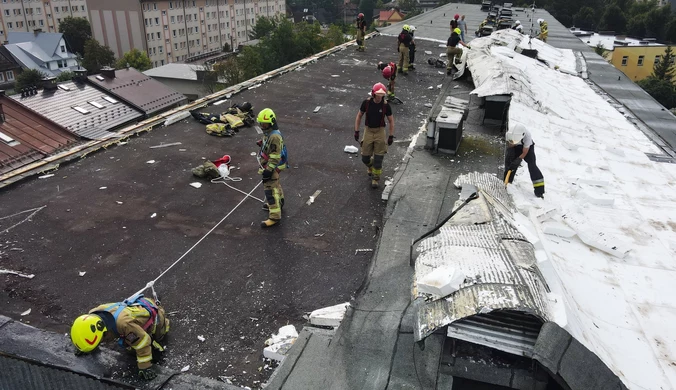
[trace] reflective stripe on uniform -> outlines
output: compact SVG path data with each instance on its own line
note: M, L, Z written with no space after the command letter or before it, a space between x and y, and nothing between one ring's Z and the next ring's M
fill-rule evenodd
M147 334L145 334L143 338L136 344L131 347L137 350L148 346L151 342L150 336Z
M545 185L544 180L545 179L541 179L539 180L533 181L533 187L541 187Z
M144 363L152 361L152 354L145 356L137 356L137 363Z

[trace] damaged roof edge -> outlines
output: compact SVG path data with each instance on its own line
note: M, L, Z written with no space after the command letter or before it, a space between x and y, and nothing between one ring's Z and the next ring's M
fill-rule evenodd
M233 95L241 92L275 77L279 76L332 54L343 50L355 44L354 39L342 44L276 69L197 100L189 104L172 109L115 132L120 138L115 140L93 141L83 144L58 154L22 167L9 173L0 176L0 189L23 179L47 170L58 168L59 164L68 162L77 158L107 147L112 146L131 136L142 132L151 130L158 125L163 124L165 120L173 115L184 111L197 109L219 100L228 99ZM365 39L370 39L381 34L377 32L366 34Z

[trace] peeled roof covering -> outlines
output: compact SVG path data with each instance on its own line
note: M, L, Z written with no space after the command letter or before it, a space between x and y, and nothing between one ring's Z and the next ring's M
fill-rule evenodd
M186 97L180 93L168 87L162 83L140 72L133 68L115 70L115 78L111 78L107 77L103 74L95 76L89 76L89 81L95 84L144 111L145 114L150 115L169 108L173 107L186 101ZM99 77L105 79L100 81Z

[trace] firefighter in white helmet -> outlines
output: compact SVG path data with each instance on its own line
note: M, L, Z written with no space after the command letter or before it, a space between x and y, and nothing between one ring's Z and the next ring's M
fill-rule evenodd
M517 123L513 128L508 131L506 135L507 147L505 158L505 169L504 178L505 182L512 183L519 167L522 161L526 161L534 189L534 193L537 197L544 198L545 187L543 174L537 166L533 139L531 134L523 124Z

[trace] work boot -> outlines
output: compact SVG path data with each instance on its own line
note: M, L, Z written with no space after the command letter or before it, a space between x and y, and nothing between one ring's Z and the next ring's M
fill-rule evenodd
M415 66L412 64L410 64L409 69L410 70L415 70Z
M446 74L449 76L453 75L452 74L452 70L450 69L448 69Z
M265 229L266 228L272 227L280 223L280 220L268 219L266 220L261 222L261 228Z
M367 170L367 174L369 177L372 176L372 167L368 167Z
M371 185L371 186L373 189L377 189L379 186L379 181L377 180L372 180Z
M262 210L267 211L269 211L269 205L267 203L263 203ZM284 205L284 199L281 199L280 202L280 207L283 211Z

